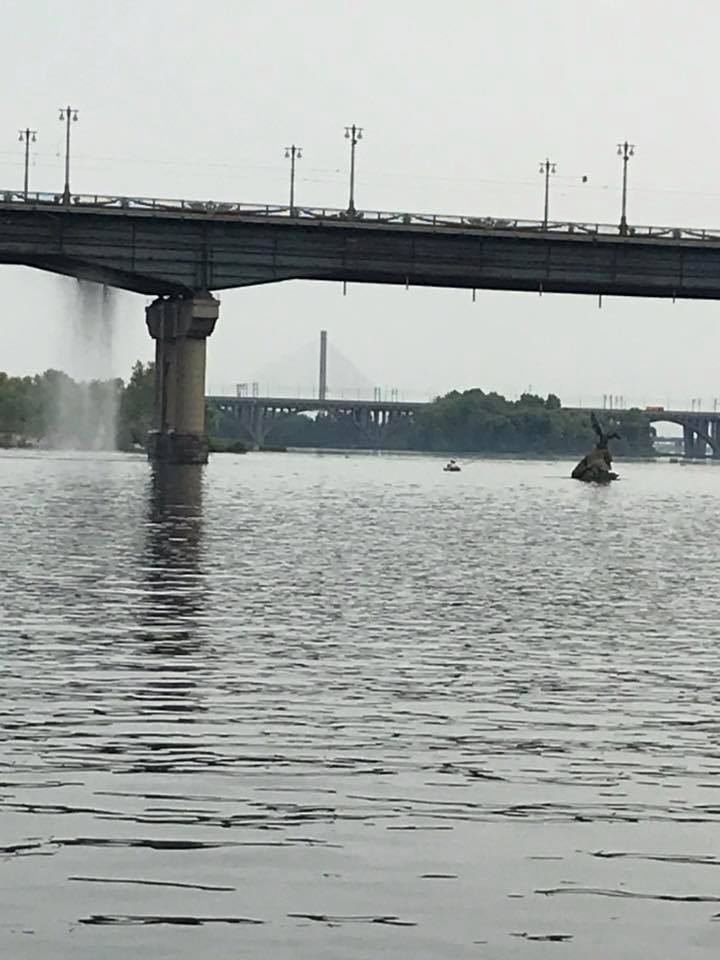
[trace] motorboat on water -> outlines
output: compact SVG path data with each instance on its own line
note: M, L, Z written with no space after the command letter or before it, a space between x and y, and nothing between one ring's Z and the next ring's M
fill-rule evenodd
M461 467L453 458L444 466L443 471L446 472L461 472Z

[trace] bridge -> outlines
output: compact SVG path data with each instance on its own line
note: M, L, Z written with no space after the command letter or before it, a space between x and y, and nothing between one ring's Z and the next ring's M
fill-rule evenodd
M281 418L289 415L310 412L322 413L349 418L363 437L373 445L380 445L400 423L412 418L429 403L371 400L373 401L329 399L216 396L209 396L206 401L219 412L236 420L248 439L256 446L261 447Z
M150 455L175 462L204 462L207 457L204 417L206 342L219 316L219 304L212 291L296 279L343 282L604 295L720 300L720 231L670 227L608 225L576 222L550 222L384 211L362 211L218 202L0 191L0 263L25 265L158 297L146 310L147 329L156 342L155 428L151 436Z
M349 418L357 428L361 436L377 447L391 436L393 429L403 422L413 418L430 406L430 402L408 402L396 401L266 397L210 396L206 398L208 403L219 412L236 420L249 441L259 447L263 445L281 419L287 415L313 412ZM720 412L653 409L637 411L648 423L669 422L682 426L685 457L690 458L706 458L708 448L712 457L720 459ZM629 409L609 409L586 407L566 407L565 410L588 417L593 412L600 418L620 417L631 413Z

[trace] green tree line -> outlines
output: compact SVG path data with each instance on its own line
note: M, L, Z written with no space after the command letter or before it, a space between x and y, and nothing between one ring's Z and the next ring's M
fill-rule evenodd
M379 433L361 430L350 417L321 414L316 416L290 415L276 421L267 439L269 445L309 447L374 448L516 455L574 455L584 453L594 442L588 415L563 408L558 397L550 393L546 398L526 393L514 402L496 393L473 389L462 392L454 391L436 399L412 419L400 419ZM12 377L0 372L0 443L35 443L81 447L132 449L143 444L151 426L154 390L154 364L137 361L127 382L120 379L79 383L56 369L31 377ZM613 415L615 427L622 437L611 446L617 455L648 456L653 454L653 429L639 410ZM208 407L207 430L213 437L247 442L236 420ZM113 437L101 435L108 423L115 425Z
M13 377L0 371L0 444L4 446L34 444L83 448L131 449L134 445L143 443L151 424L154 384L153 363L145 364L137 361L126 384L120 378L104 381L78 382L61 371L51 369L35 376Z
M588 414L564 409L558 397L551 394L545 398L527 393L512 402L496 392L484 393L480 388L462 392L454 391L434 401L412 419L401 419L378 434L364 433L348 416L320 415L313 418L303 415L290 415L278 420L267 438L269 445L327 447L400 449L422 451L516 455L578 455L587 451L595 441ZM654 453L652 428L638 409L613 415L615 428L622 436L612 444L612 451L621 456L650 456Z

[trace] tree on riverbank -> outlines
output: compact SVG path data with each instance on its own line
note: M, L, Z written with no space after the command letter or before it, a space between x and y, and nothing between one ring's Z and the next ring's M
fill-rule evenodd
M380 434L380 443L383 449L516 455L576 455L585 451L593 435L588 414L563 409L559 398L552 393L546 398L524 393L518 401L510 401L498 394L473 389L463 392L454 391L436 400L416 415L414 420L400 420L390 429ZM277 419L268 438L268 443L287 446L374 448L377 439L369 433L363 433L348 415L323 414L314 417L293 414ZM617 415L615 423L621 439L613 443L618 456L650 456L654 453L650 425L639 410ZM238 431L237 421L228 423Z
M527 455L574 455L584 452L592 436L588 415L562 408L559 398L552 394L545 398L525 393L516 402L478 388L461 392L453 391L426 406L414 419L401 419L379 435L383 449ZM101 425L114 424L116 447L126 450L143 443L151 426L154 397L154 364L137 361L126 385L120 379L80 384L60 371L50 370L33 377L11 377L0 372L0 442L83 446L97 449ZM267 442L278 446L374 448L378 438L370 432L363 433L349 416L321 413L315 417L292 415L277 419ZM615 428L622 437L612 445L617 456L648 456L653 454L651 427L638 409L615 415ZM213 436L246 442L237 420L208 407L207 430Z
M143 442L150 424L154 386L152 364L136 363L127 386L119 379L79 383L61 371L51 369L31 377L11 377L0 371L0 445L33 445L85 449L129 449L135 443Z
M122 380L96 381L80 384L61 371L50 369L41 374L30 377L12 377L0 372L0 441L7 443L33 444L47 441L49 445L55 441L64 446L114 446L115 439L112 428L106 437L101 436L103 428L113 424L114 416L123 387Z
M551 393L547 398L525 393L516 401L510 401L496 393L484 393L480 388L461 392L454 391L435 401L417 416L411 441L414 449L512 454L577 454L586 448L591 431L588 415L562 408L559 398ZM616 416L617 430L622 436L613 446L618 455L648 456L653 453L650 425L637 409Z
M151 429L154 399L154 362L144 364L138 360L134 365L130 378L121 395L118 409L117 424L117 444L119 449L131 449L134 444L144 444L147 433Z

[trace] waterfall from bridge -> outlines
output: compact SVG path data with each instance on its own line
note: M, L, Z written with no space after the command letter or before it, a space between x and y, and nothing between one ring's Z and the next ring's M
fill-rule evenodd
M66 345L69 355L67 369L73 379L59 374L56 384L57 415L52 445L56 448L100 451L116 449L116 430L119 393L112 371L113 338L116 315L116 292L110 287L85 281L72 281L72 285L64 283L69 317Z

